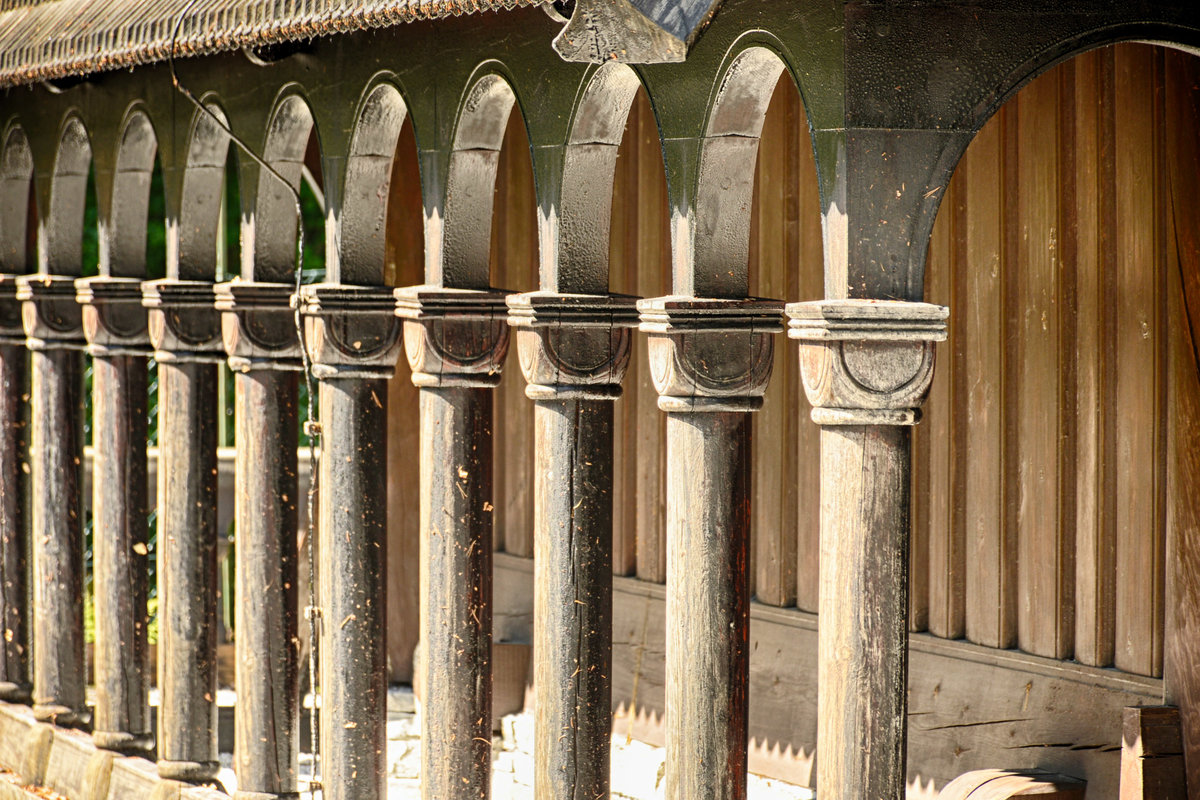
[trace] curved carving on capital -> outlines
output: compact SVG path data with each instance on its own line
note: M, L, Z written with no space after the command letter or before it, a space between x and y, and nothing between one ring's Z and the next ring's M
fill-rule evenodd
M137 278L98 276L75 280L76 298L82 309L82 324L89 351L93 356L150 355L147 312L142 303L142 281Z
M291 301L293 290L291 284L235 281L216 285L215 307L221 314L222 341L232 370L242 372L259 369L296 371L302 369L300 339L296 328L295 313Z
M219 362L225 358L222 346L220 314L215 307L216 293L214 284L204 281L189 281L174 279L162 279L143 283L142 303L148 311L148 332L157 360L164 363L201 362Z
M77 301L73 277L44 275L21 275L17 280L16 299L22 302L22 318L27 345L31 350L54 349L82 349L84 345L81 308Z
M527 381L526 394L530 399L615 399L621 395L621 384L629 363L633 328L638 325L637 298L623 295L573 295L533 292L508 297L509 323L516 331L518 352L521 368Z
M473 290L423 286L414 286L395 290L395 314L404 321L404 342L414 385L427 388L448 387L493 387L499 384L509 341L506 293L498 290Z
M800 363L806 394L813 407L812 420L823 425L915 425L920 419L920 410L933 379L935 343L945 340L948 309L930 304L892 301L835 300L788 305L789 337L801 340Z
M322 380L388 378L393 377L399 353L401 324L395 317L392 289L385 287L325 283L303 286L298 299L304 323L305 341L314 376Z
M659 395L659 408L665 411L753 411L760 408L772 373L774 335L782 331L783 302L763 299L729 300L669 296L639 301L642 331L648 334L651 376Z

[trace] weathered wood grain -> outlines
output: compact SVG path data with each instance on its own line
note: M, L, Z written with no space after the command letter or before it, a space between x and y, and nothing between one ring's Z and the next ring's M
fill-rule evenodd
M1188 796L1183 755L1183 744L1179 708L1166 706L1125 708L1123 718L1120 800L1182 800Z
M425 707L439 711L422 715L422 790L424 798L488 798L491 775L492 513L492 391L484 388L421 388L421 594L424 606L421 622L422 659L420 668Z
M1016 254L1019 346L1012 376L1016 384L1017 483L1018 593L1018 644L1025 651L1050 657L1066 657L1070 652L1073 629L1074 528L1067 524L1073 504L1069 448L1060 448L1060 442L1070 443L1063 401L1070 399L1062 347L1074 328L1066 305L1068 265L1062 262L1059 170L1060 148L1057 136L1046 136L1046 129L1057 131L1061 123L1061 74L1032 83L1017 96L1017 196L1019 249Z
M323 442L319 541L321 604L321 761L324 796L333 800L377 800L386 797L386 705L387 675L385 625L387 582L384 570L387 562L385 447L387 432L385 377L321 380L320 403Z
M1011 312L1005 285L1012 281L1005 265L1006 207L1002 188L1008 168L1008 107L978 132L959 169L965 169L963 192L966 209L966 263L971 265L962 277L962 289L957 299L955 338L961 342L961 376L966 398L966 422L960 447L964 453L978 454L966 461L963 491L966 559L964 625L965 636L974 643L1003 648L1016 644L1016 531L1005 497L1005 483L1015 454L1007 450L1007 413L1011 415L1004 380L1006 346Z
M217 466L216 384L217 364L159 362L159 427L158 502L158 587L159 641L158 684L160 695L157 748L159 776L179 780L212 780L219 769L217 746L217 625L216 616L217 560L216 506ZM187 448L168 445L187 441Z
M1115 411L1111 386L1112 326L1108 324L1112 300L1110 281L1116 255L1109 224L1115 200L1112 194L1113 163L1112 50L1082 55L1074 63L1075 82L1073 124L1063 133L1078 151L1074 159L1074 187L1073 208L1076 279L1075 407L1068 411L1076 415L1076 620L1074 657L1082 663L1100 667L1113 663L1115 613L1115 494L1106 488L1113 485L1114 473L1109 455Z
M796 411L800 407L798 365L793 353L782 347L775 350L772 382L767 390L763 410L753 417L753 438L759 445L754 449L752 470L753 506L750 535L751 594L762 603L788 607L796 602L796 586L799 495L797 438L799 426L808 422ZM800 299L797 286L803 266L800 262L800 199L798 188L805 180L815 181L815 174L801 172L799 150L806 145L797 132L807 126L793 81L789 77L778 82L763 123L751 215L750 254L751 295L792 300ZM803 209L818 218L815 209Z
M1177 246L1168 250L1177 256L1167 263L1170 339L1168 408L1170 412L1168 450L1166 530L1167 540L1165 587L1166 609L1164 640L1164 701L1179 706L1188 785L1200 787L1200 680L1194 665L1200 662L1200 574L1200 511L1192 488L1200 478L1200 361L1196 345L1200 340L1200 237L1193 226L1185 222L1200 205L1200 147L1194 134L1200 124L1200 105L1191 89L1197 79L1196 67L1189 58L1172 56L1167 59L1167 96L1177 97L1182 93L1191 100L1167 104L1166 126L1170 200L1170 238Z
M536 200L528 141L520 114L515 113L510 116L497 166L491 248L492 285L514 292L531 291L537 287L538 255ZM534 478L533 459L534 437L534 411L524 394L525 382L518 368L505 371L496 392L494 424L497 460L495 475L497 548L525 557L533 555Z
M387 488L388 496L388 592L387 629L389 676L392 682L410 683L413 679L413 653L419 639L419 472L413 460L419 449L419 413L418 390L413 386L408 365L402 365L388 382ZM424 233L419 169L413 125L407 121L402 128L392 164L387 221L385 285L402 286L420 284L424 270Z
M94 444L93 505L93 565L96 697L94 735L98 747L142 753L153 746L149 701L147 525L147 365L144 357L131 355L97 356L93 358L93 438Z
M1159 188L1156 95L1146 90L1155 79L1158 57L1147 48L1123 48L1114 52L1114 109L1119 123L1116 129L1116 270L1114 275L1115 309L1116 406L1124 423L1117 428L1114 454L1117 485L1125 488L1116 497L1116 556L1118 575L1140 576L1134 580L1119 580L1116 585L1116 645L1114 662L1118 668L1147 675L1161 674L1163 520L1162 516L1162 410L1164 335L1161 309L1163 272L1159 264L1163 245L1156 206Z
M234 764L238 777L238 791L263 795L282 796L298 791L299 681L298 563L297 534L299 496L297 472L298 380L296 372L256 369L235 375L237 422L237 464L235 577L236 717Z
M28 542L26 534L26 476L29 470L26 414L24 401L28 355L24 346L9 342L0 346L0 597L4 644L0 648L0 697L8 701L21 702L30 699L29 640L26 620L29 613L29 598L26 575L28 564Z

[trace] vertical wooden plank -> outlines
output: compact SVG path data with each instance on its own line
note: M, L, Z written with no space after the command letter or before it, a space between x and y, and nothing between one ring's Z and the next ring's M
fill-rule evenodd
M1077 329L1075 346L1076 398L1074 409L1076 420L1076 621L1074 654L1077 661L1094 666L1109 666L1113 655L1115 560L1115 532L1111 510L1111 470L1106 448L1107 432L1114 419L1105 363L1110 351L1106 282L1110 274L1108 259L1116 253L1106 238L1110 229L1112 156L1111 52L1095 51L1081 56L1074 61L1074 120L1064 137L1076 147L1073 202L1075 259L1075 296Z
M635 339L633 362L627 384L638 382L636 420L638 434L637 489L637 574L640 579L661 583L666 581L665 493L665 416L657 408L657 395L650 378L646 337L639 334ZM637 294L643 297L663 296L669 292L670 252L665 176L656 122L646 103L638 120L639 181L635 207L628 212L636 215L638 232L636 252Z
M640 386L638 381L627 374L621 399L614 405L613 440L613 573L619 575L632 575L636 569L637 520L637 438L636 411ZM636 293L636 260L633 255L637 239L636 221L623 203L624 199L635 195L638 183L638 129L642 115L648 113L648 101L643 90L639 90L630 110L625 132L618 151L613 190L612 216L609 243L609 285L612 292L630 294Z
M961 623L952 609L953 582L961 579L961 567L957 562L963 550L955 541L961 534L961 525L955 525L955 509L958 495L953 473L955 442L955 378L958 368L956 353L955 321L950 319L947 345L943 346L921 425L914 429L914 521L910 560L910 630L929 630L936 635L951 638L961 636ZM957 266L956 251L959 181L952 181L946 190L930 243L925 297L929 303L953 306Z
M413 679L413 651L419 638L419 470L413 456L419 449L419 392L412 382L406 358L402 358L396 376L388 380L387 439L387 487L388 497L387 646L390 681L408 683ZM422 284L424 264L423 216L415 138L411 123L406 123L402 129L394 158L389 193L385 280L392 287Z
M1196 135L1200 127L1200 99L1193 87L1200 84L1200 67L1192 56L1168 53L1166 80L1166 130L1170 196L1166 206L1172 211L1169 255L1170 367L1168 477L1165 644L1164 649L1164 700L1179 706L1184 742L1184 758L1189 785L1200 786L1200 675L1195 668L1200 659L1200 506L1195 488L1200 481L1200 249L1200 237L1194 225L1180 222L1195 219L1200 210L1200 145Z
M1161 671L1161 562L1163 545L1157 464L1160 453L1158 429L1159 394L1162 383L1159 354L1163 349L1159 256L1161 243L1154 213L1157 196L1154 74L1156 57L1148 48L1124 47L1114 50L1114 107L1118 122L1115 141L1117 206L1116 231L1117 267L1114 274L1116 345L1115 399L1120 421L1116 428L1116 544L1117 574L1127 577L1116 584L1116 644L1114 662L1118 668L1151 676Z
M773 606L793 605L796 597L796 449L794 444L798 419L793 399L796 392L794 369L797 360L791 347L775 347L773 380L767 390L763 410L753 416L751 551L752 592L758 601ZM757 165L750 263L752 295L789 300L789 278L795 274L796 194L798 182L796 149L800 142L792 133L800 100L790 77L784 76L777 85L764 120Z
M1060 513L1066 478L1060 461L1065 389L1060 345L1064 334L1059 183L1059 144L1057 135L1047 135L1047 131L1057 131L1061 121L1060 72L1056 70L1031 83L1016 97L1019 196L1017 202L1019 239L1016 261L1016 288L1020 312L1017 327L1019 362L1010 373L1015 380L1017 453L1016 486L1019 572L1018 643L1026 652L1057 658L1069 654L1073 625L1063 585L1073 581L1073 541Z
M524 396L525 382L519 368L505 369L495 396L496 472L497 536L503 536L503 549L513 555L533 557L533 404ZM508 123L498 165L493 230L493 283L500 288L521 292L534 290L537 285L537 244L536 205L528 140L518 108L514 109Z
M814 613L818 611L820 544L820 429L810 418L811 409L801 384L795 350L781 347L789 351L789 369L795 369L796 388L793 403L799 420L796 443L797 461L797 554L796 605L802 610ZM811 137L802 106L792 134L799 142L797 154L799 160L798 207L800 257L797 277L796 301L818 299L824 296L824 260L820 197Z
M962 485L966 563L965 633L968 639L980 645L1008 648L1015 642L1016 583L1016 552L1004 489L1006 471L1005 355L1011 305L1006 290L1006 179L1016 161L1009 154L1014 115L1011 103L984 126L970 146L959 169L964 171L966 266L958 290L956 337L961 354L961 384L965 393L966 415L959 447L972 457L966 462Z

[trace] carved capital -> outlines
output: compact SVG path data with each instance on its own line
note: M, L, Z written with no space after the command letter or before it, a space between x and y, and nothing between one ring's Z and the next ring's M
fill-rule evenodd
M629 361L632 329L638 325L637 298L619 295L569 295L535 292L508 296L509 323L515 330L520 365L527 382L525 393L531 399L615 399L621 395L621 386Z
M421 387L494 387L500 382L502 365L507 351L509 335L507 320L506 292L494 290L469 290L424 286L415 286L395 290L396 315L404 320L404 342L414 385Z
M222 339L231 369L238 372L247 372L253 370L282 370L297 371L302 369L300 340L296 327L295 312L291 302L293 288L290 284L235 281L217 284L215 306L221 314Z
M315 284L302 287L299 299L304 320L306 342L314 376L320 379L392 378L399 354L401 323L394 316L394 301L391 288L334 284Z
M143 304L148 310L148 330L157 360L164 363L203 362L220 362L224 357L220 336L220 315L215 306L215 285L209 282L163 279L143 283Z
M17 298L19 276L8 274L0 274L0 344L24 346L26 342L22 319L22 302Z
M84 349L81 307L76 300L75 279L71 277L42 275L24 275L17 279L17 298L22 304L22 317L27 346L32 350L55 349Z
M658 406L664 412L754 411L761 407L773 367L773 335L783 330L781 301L758 299L732 300L669 296L638 301L637 307L641 313L641 331L648 334L649 356L652 380L659 394Z
M933 378L935 343L946 339L947 308L925 303L859 300L829 300L788 305L789 337L800 340L800 364L806 393L813 407L812 419L820 425L914 425L920 420L920 407L928 392Z
M98 276L75 280L76 298L82 309L82 325L89 352L94 356L150 355L147 316L147 312L142 303L142 283L141 279Z

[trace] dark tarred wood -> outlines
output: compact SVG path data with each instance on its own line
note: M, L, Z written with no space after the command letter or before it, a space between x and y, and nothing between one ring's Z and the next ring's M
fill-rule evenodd
M83 548L80 487L82 452L82 354L74 349L37 349L31 354L32 536L31 552L33 589L34 713L38 718L65 725L78 725L87 722L83 624Z
M905 795L905 724L908 657L907 636L911 429L902 426L826 427L821 430L822 475L821 570L818 732L819 736L818 789L826 800L866 798L897 800Z
M237 448L235 583L236 612L235 627L237 704L234 764L238 779L238 796L257 799L294 793L298 785L298 626L297 473L298 377L294 371L258 369L236 375Z
M667 462L675 466L668 474L667 511L668 574L667 579L667 656L666 719L667 732L666 797L681 800L695 798L730 800L746 797L746 775L749 602L748 546L750 510L751 418L746 412L670 413L667 424Z
M27 537L25 527L25 474L28 469L26 431L22 395L24 391L28 353L23 345L0 343L0 605L0 622L3 626L3 642L0 646L0 699L12 702L29 702L31 689L26 619L28 600L26 579L27 561Z
M217 743L216 591L217 583L216 497L217 479L217 366L212 363L159 361L159 370L158 563L159 634L158 657L158 685L161 693L158 748L158 771L161 777L191 781L212 780L219 770Z
M387 677L385 628L386 596L386 417L387 381L383 378L323 380L319 388L322 431L321 490L319 543L321 586L321 689L322 693L321 766L325 797L329 800L380 800L386 797L386 699ZM440 716L430 705L426 718Z
M93 362L93 432L95 446L93 484L95 649L96 703L93 740L101 748L129 752L146 751L154 746L148 698L149 681L147 587L147 365L144 357L132 355L95 356Z
M540 800L587 800L608 796L610 761L611 698L613 401L606 399L538 400L536 407L535 527L534 684L537 690L535 753L535 796Z
M491 778L492 488L492 390L473 387L421 388L421 515L423 590L421 684L423 688L423 706L434 713L422 714L422 795L427 800L488 798Z

